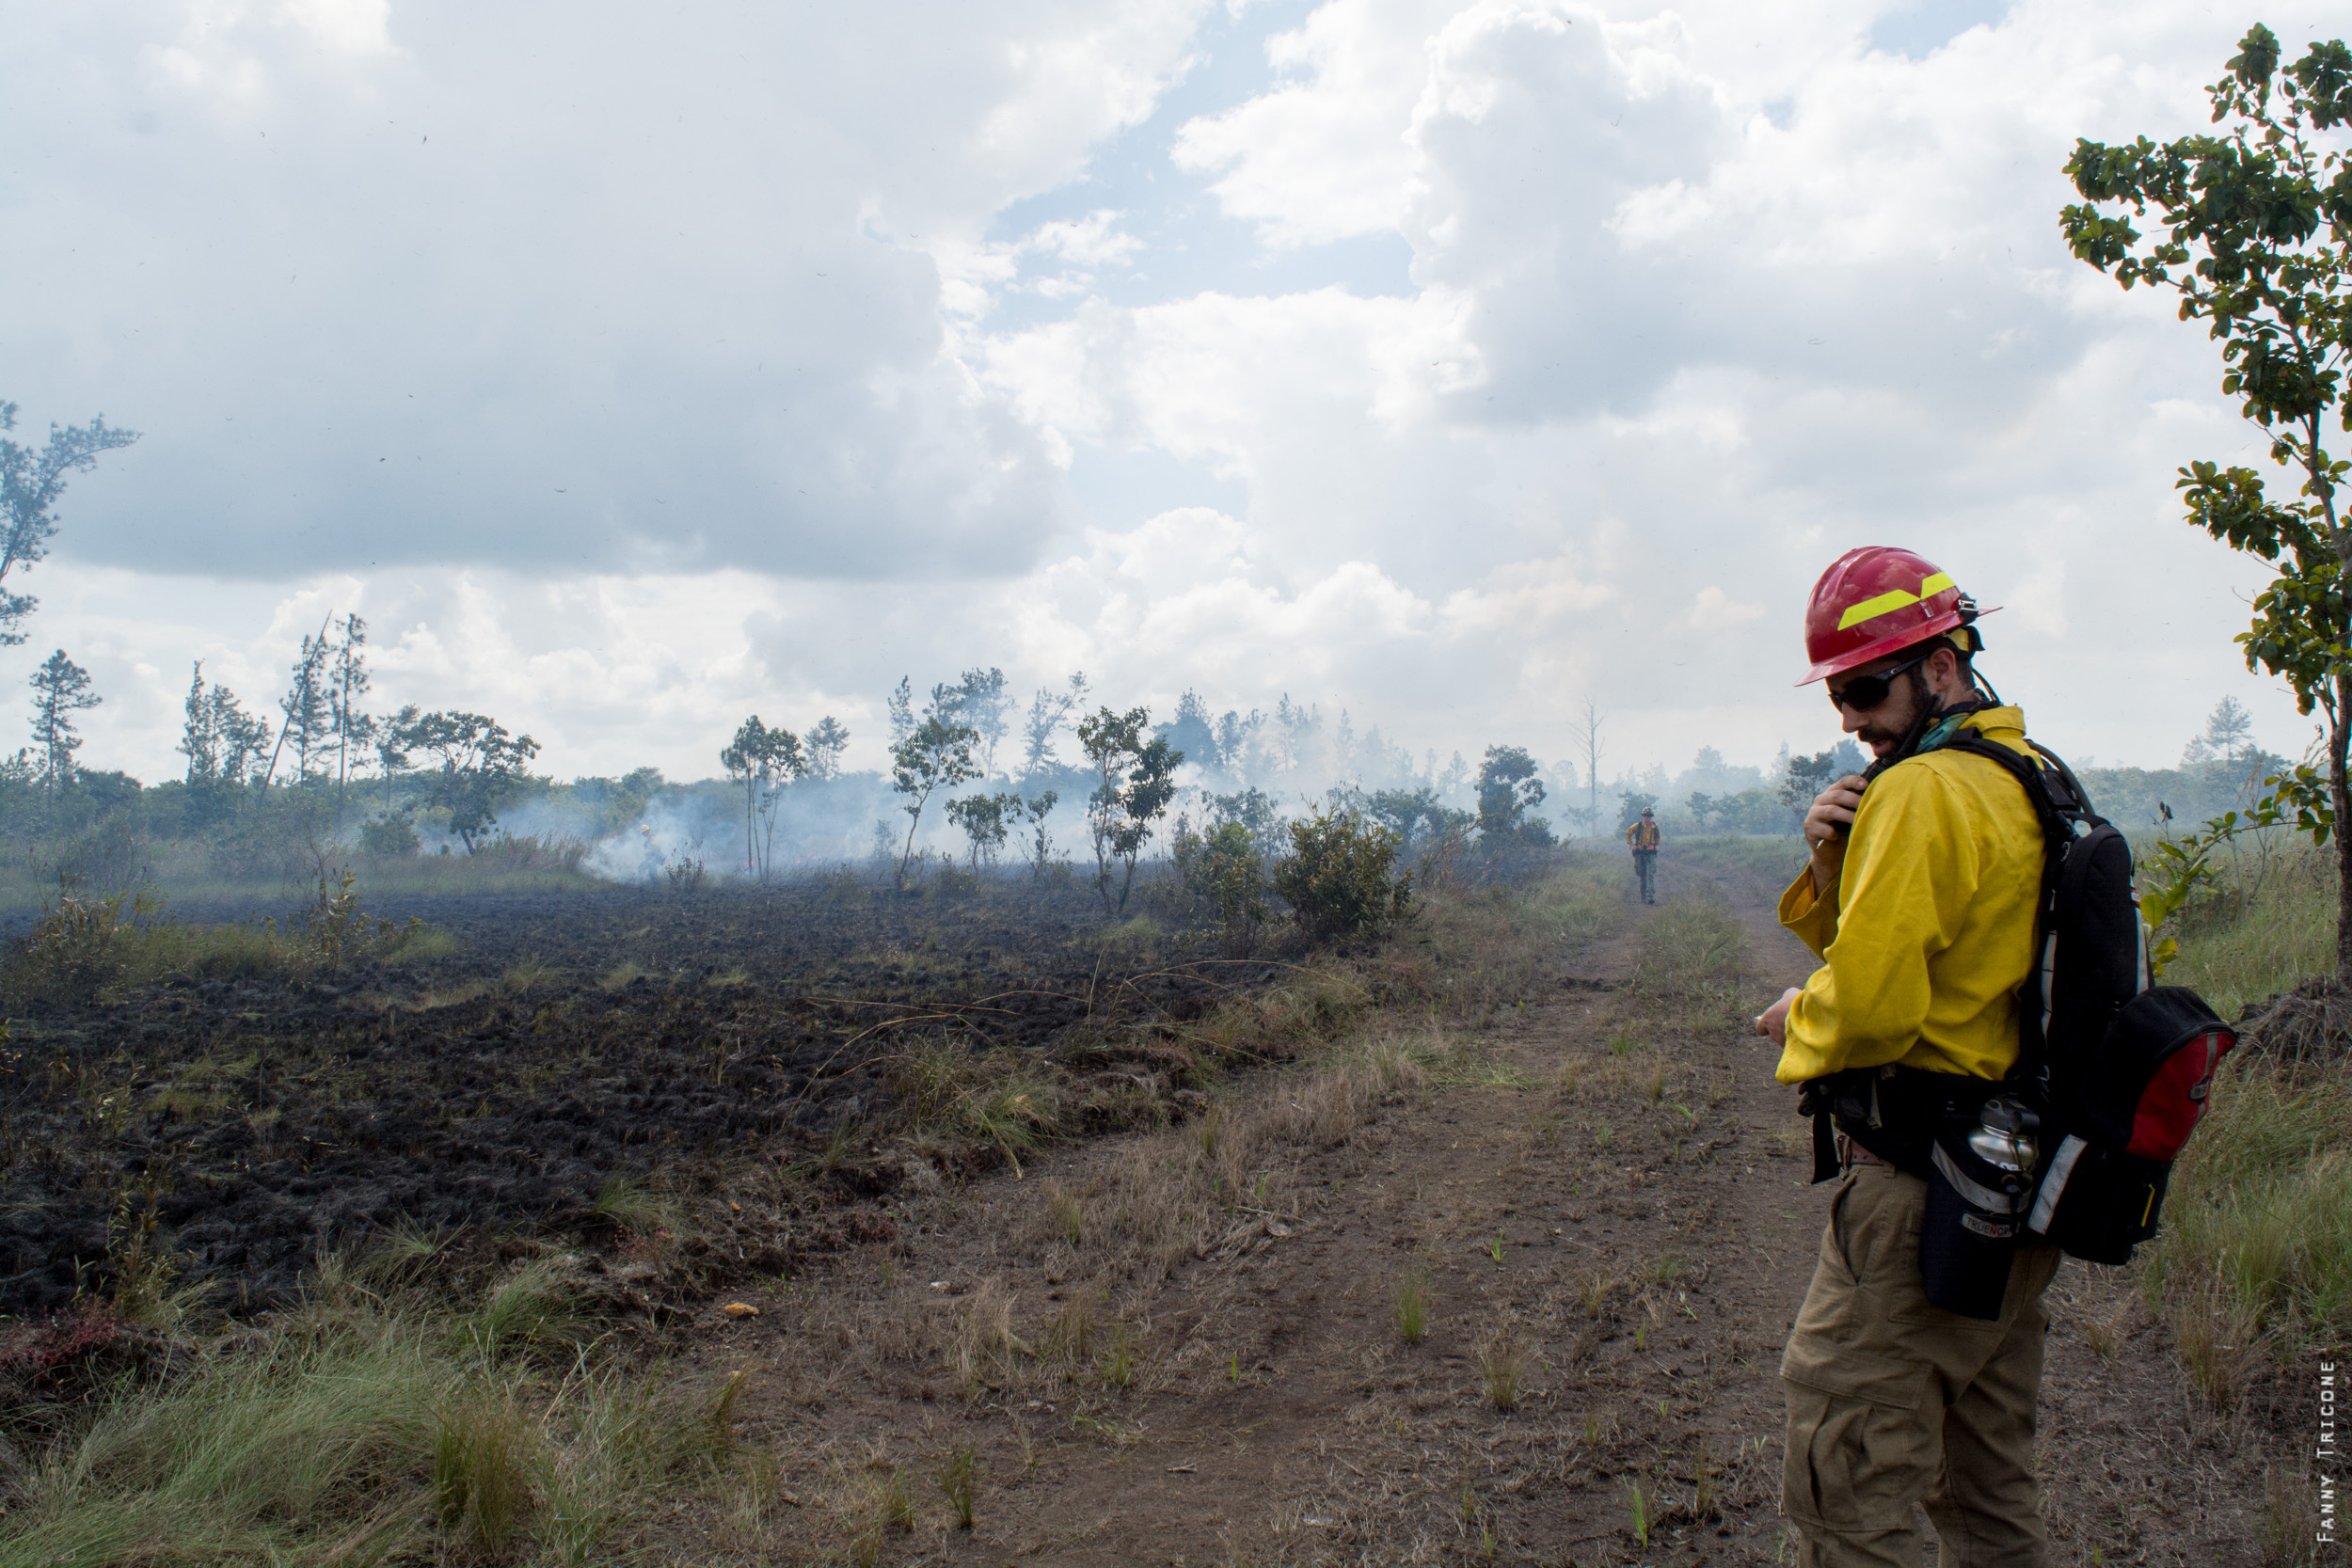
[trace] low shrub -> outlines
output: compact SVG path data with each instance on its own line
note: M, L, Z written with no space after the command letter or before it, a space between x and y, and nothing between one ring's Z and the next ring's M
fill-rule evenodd
M1320 812L1288 825L1293 852L1277 866L1272 879L1301 928L1313 938L1327 938L1385 930L1412 917L1412 874L1395 867L1401 841L1393 832L1354 812Z
M1216 910L1228 956L1239 957L1248 953L1270 911L1265 895L1267 884L1263 858L1248 827L1239 820L1220 823L1204 834L1180 833L1173 859L1186 888Z
M374 818L362 826L359 836L361 850L372 859L382 861L405 859L416 855L421 849L421 840L409 815L400 814Z

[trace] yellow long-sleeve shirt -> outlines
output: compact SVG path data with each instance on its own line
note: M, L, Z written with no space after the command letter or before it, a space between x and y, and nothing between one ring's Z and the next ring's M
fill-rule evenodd
M1894 1063L1928 1070L1999 1079L2013 1066L2018 1050L2017 994L2030 969L2044 844L2038 819L2016 780L1988 759L1937 750L1890 768L1870 784L1857 811L1836 877L1817 896L1809 867L1782 895L1780 920L1823 960L1792 1005L1776 1078L1791 1085L1846 1069ZM2013 750L2026 752L2022 712L2005 705L1966 716L1964 726Z

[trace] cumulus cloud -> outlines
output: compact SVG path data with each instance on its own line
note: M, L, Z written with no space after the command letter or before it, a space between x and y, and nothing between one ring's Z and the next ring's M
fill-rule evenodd
M557 768L697 770L745 710L798 726L834 711L871 747L888 686L995 662L1025 686L1085 667L1112 700L1266 706L1287 691L1441 752L1504 740L1556 756L1585 697L1614 714L1616 758L1679 762L1704 744L1753 761L1833 733L1817 694L1793 692L1795 611L1821 563L1856 542L1909 543L2009 611L1988 626L1995 676L2073 751L2161 761L2222 690L2282 714L2229 648L2256 573L2180 525L2169 478L2185 458L2251 456L2201 338L2066 257L2055 230L2073 138L2191 131L2233 29L2185 3L2028 0L1995 8L1471 0L1327 0L1300 14L1066 0L779 21L735 13L151 1L93 20L12 19L0 128L44 153L11 175L21 262L0 310L28 414L76 420L98 408L150 434L75 487L37 635L71 643L118 697L91 746L162 772L186 660L265 684L330 604L375 620L388 697L488 708L547 739ZM1376 293L1348 272L1379 242L1409 267Z
M977 236L1006 202L1070 179L1103 137L1137 119L1184 68L1198 7L1182 4L934 6L892 20L925 47L882 46L874 16L682 8L480 8L310 0L280 5L150 1L64 27L15 22L0 123L11 146L46 150L16 166L11 229L24 237L0 320L11 344L9 394L62 418L103 407L149 433L72 547L86 558L186 570L264 572L466 560L551 569L723 567L837 576L958 575L1014 569L1061 515L1061 477L1045 444L957 361L942 317L940 269L921 245ZM1053 239L1066 257L1115 255L1117 238L1081 224Z

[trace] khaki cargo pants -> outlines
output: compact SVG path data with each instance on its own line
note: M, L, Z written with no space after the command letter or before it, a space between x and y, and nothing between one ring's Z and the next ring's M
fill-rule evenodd
M1816 1272L1781 1364L1788 1408L1784 1484L1784 1510L1804 1538L1799 1560L1807 1568L1918 1568L1922 1556L1913 1508L1922 1502L1941 1542L1940 1568L2043 1568L2047 1553L2034 1461L2035 1408L2048 1320L2041 1299L2059 1262L2056 1246L2026 1247L2016 1253L2000 1319L1990 1323L1943 1311L1926 1301L1916 1260L1927 1183L1890 1167L1865 1164L1848 1171L1835 1191Z

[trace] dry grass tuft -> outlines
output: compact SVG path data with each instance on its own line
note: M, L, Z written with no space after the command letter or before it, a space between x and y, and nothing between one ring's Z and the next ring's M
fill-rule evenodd
M975 1528L975 1497L977 1459L977 1449L969 1444L961 1444L952 1449L944 1465L937 1484L942 1496L947 1501L956 1529L969 1531Z
M1398 1282L1394 1291L1393 1306L1395 1320L1400 1334L1406 1345L1419 1345L1426 1334L1430 1306L1430 1293L1426 1267L1418 1266Z
M1014 1355L1031 1355L1030 1348L1014 1333L1011 1323L1012 1299L992 1279L974 1291L961 1316L961 1330L954 1346L954 1374L967 1399L977 1399L989 1390L1003 1386L1012 1369Z
M913 1534L916 1521L915 1511L903 1473L894 1470L871 1472L858 1479L856 1498L851 1513L852 1530L849 1544L850 1560L863 1568L871 1568L880 1562L887 1537L894 1534Z
M1048 1328L1043 1344L1044 1354L1059 1360L1073 1371L1086 1364L1090 1354L1095 1330L1095 1303L1091 1294L1082 1291L1067 1302Z
M1134 1385L1137 1371L1137 1347L1134 1331L1125 1321L1114 1323L1109 1343L1104 1349L1100 1363L1100 1370L1104 1383L1111 1387L1125 1388Z
M1047 1184L1046 1195L1054 1227L1073 1249L1083 1242L1085 1227L1085 1199L1082 1194L1072 1191L1059 1182Z
M1511 1329L1499 1329L1481 1349L1476 1359L1488 1400L1496 1411L1506 1415L1518 1409L1529 1357L1526 1347Z

